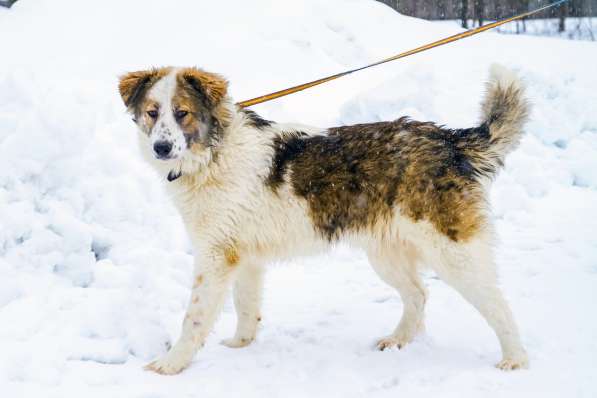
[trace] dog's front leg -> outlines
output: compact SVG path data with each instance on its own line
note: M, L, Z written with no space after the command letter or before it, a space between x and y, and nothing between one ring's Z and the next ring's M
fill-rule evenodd
M231 264L224 255L218 255L205 256L201 261L201 265L197 260L195 266L194 279L191 297L183 323L182 332L180 338L167 354L145 366L145 370L151 370L164 375L170 375L179 373L189 365L195 354L202 346L216 319L221 310L224 299L232 279L236 264Z

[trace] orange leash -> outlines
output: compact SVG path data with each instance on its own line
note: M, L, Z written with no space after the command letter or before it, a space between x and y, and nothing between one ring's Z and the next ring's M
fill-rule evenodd
M561 0L534 10L469 30L439 40L396 55L361 67L332 75L309 82L281 90L237 103L241 107L247 107L269 101L301 91L342 77L356 72L415 54L462 39L472 36L510 22L521 19L562 4L569 0Z

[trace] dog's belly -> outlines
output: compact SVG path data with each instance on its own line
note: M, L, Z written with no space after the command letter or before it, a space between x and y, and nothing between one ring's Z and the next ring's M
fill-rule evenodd
M270 196L262 202L268 204L251 214L239 236L247 249L246 253L255 262L268 262L288 259L299 256L315 255L327 251L335 244L342 243L368 251L381 245L417 246L423 249L429 245L452 243L445 235L439 234L434 226L426 220L415 221L401 213L398 205L394 206L393 211L370 224L361 224L353 223L351 227L343 228L339 233L332 235L326 233L320 226L316 224L308 201L295 195L291 189ZM341 221L330 218L326 221L334 225Z

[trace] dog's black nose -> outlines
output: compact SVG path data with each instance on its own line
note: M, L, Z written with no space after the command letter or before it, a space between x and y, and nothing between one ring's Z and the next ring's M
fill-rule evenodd
M168 156L170 153L172 149L172 143L167 141L158 141L156 142L155 142L153 147L154 151L159 158L163 158Z

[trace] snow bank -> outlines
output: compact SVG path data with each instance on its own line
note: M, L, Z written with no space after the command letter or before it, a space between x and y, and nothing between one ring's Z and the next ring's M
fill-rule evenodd
M597 111L596 43L487 34L371 70L256 108L267 118L325 126L390 119L407 114L457 127L474 125L488 65L497 61L514 68L525 78L535 110L526 137L495 184L492 199L502 239L499 256L504 288L513 306L531 355L532 370L506 376L490 367L499 356L498 343L476 313L438 280L427 277L432 296L428 311L428 334L402 352L373 352L372 341L392 330L402 307L397 295L374 276L361 253L341 247L329 255L295 262L273 270L267 282L264 329L256 344L244 350L229 350L216 343L233 332L234 314L229 304L210 341L187 372L171 379L140 371L141 364L165 350L178 333L188 294L192 258L181 222L162 191L157 177L139 159L132 125L116 93L117 76L126 71L156 65L198 65L224 74L230 79L232 95L241 100L375 60L458 31L454 27L401 16L378 2L368 0L209 2L133 0L92 2L39 0L18 2L11 10L0 9L0 37L10 37L0 46L0 352L0 388L6 396L91 396L140 397L262 395L304 396L421 395L487 396L532 394L590 396L596 394L595 369L597 319L587 314L597 298Z

